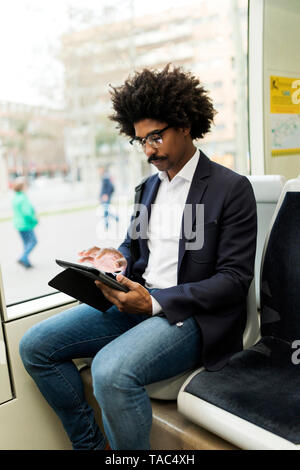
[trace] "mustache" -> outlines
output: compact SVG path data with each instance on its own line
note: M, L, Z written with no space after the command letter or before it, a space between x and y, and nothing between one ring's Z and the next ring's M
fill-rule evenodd
M155 161L164 160L168 158L165 156L160 157L156 156L150 156L147 161L149 163L153 162L151 161Z

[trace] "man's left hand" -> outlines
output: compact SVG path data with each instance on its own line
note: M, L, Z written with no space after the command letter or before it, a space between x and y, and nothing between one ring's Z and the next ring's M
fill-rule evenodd
M121 312L125 312L135 314L152 314L152 302L151 297L148 291L143 286L136 282L132 281L126 277L118 273L116 280L125 286L129 288L129 292L126 293L110 287L100 281L95 281L96 286L100 288L105 297L116 306Z

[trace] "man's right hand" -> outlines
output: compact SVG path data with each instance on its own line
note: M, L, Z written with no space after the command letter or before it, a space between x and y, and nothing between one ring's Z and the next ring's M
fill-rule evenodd
M98 269L102 270L102 271L115 273L116 272L122 272L127 267L127 262L124 256L121 252L114 248L106 248L102 249L98 247L93 247L87 250L83 250L77 254L81 257L78 262L88 262Z

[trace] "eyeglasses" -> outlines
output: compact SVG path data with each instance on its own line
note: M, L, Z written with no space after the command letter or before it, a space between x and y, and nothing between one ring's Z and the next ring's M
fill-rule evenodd
M142 138L138 137L134 137L131 141L130 139L130 144L134 146L138 151L143 152L145 147L146 143L152 147L158 149L163 142L163 138L161 134L171 127L173 126L168 126L164 128L160 130L156 130L149 133L146 137Z

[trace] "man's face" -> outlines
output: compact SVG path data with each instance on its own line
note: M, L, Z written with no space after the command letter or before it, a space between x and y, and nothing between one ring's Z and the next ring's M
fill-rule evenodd
M192 141L190 134L189 129L174 128L170 127L161 134L162 139L162 143L158 145L158 148L155 148L146 141L144 148L145 155L147 156L148 162L153 164L159 171L167 171L171 179L182 168L192 155L189 155ZM135 136L141 138L145 138L158 132L169 125L165 122L158 121L151 119L144 119L134 124Z

